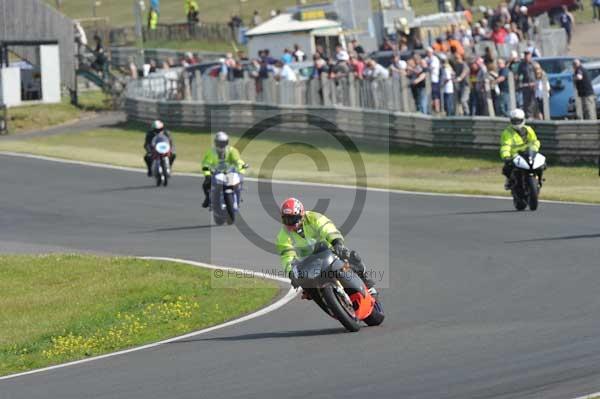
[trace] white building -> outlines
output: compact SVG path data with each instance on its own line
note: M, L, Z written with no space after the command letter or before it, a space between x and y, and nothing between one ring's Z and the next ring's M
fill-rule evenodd
M272 57L279 58L283 54L285 47L293 51L294 44L298 44L305 53L308 60L310 55L314 53L317 45L321 45L330 53L334 52L336 44L344 44L340 22L323 18L299 20L301 19L295 19L293 14L283 13L246 32L249 57L253 58L258 56L258 50L269 49Z

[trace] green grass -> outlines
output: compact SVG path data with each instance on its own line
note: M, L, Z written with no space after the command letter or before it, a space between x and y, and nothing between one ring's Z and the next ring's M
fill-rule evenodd
M46 255L7 255L0 258L0 375L23 371L96 355L159 340L220 323L250 312L272 301L279 291L277 284L271 281L233 277L227 278L227 288L217 288L211 285L211 270L176 263L130 258L64 254Z
M204 22L228 22L232 15L240 13L245 22L249 22L255 9L260 11L263 20L266 19L270 10L279 9L283 11L287 8L296 4L296 0L255 0L243 2L236 0L224 0L214 2L198 1L200 20ZM101 0L101 5L96 8L96 16L101 17L109 17L111 26L131 26L135 25L132 2L120 0ZM161 0L159 23L165 23L186 22L184 0ZM88 0L63 0L62 12L73 18L87 18L92 17L92 2ZM56 0L45 0L49 4L56 7ZM313 3L319 0L308 0ZM150 1L146 1L147 6Z
M9 134L37 130L41 127L47 128L53 126L62 124L79 119L92 112L103 111L109 109L109 104L105 101L106 97L101 91L86 91L79 94L80 103L80 107L76 107L70 104L70 98L63 98L62 102L57 104L42 104L28 105L11 108L8 111L8 122Z
M217 41L191 40L180 41L154 40L144 42L144 48L156 49L160 48L187 51L199 51L222 52L235 52L236 50L246 50L244 46L238 45L233 46L231 42Z
M418 148L396 149L390 152L384 148L358 143L360 154L366 166L368 186L419 191L495 195L508 195L503 189L504 178L500 175L501 163L496 153L474 153L466 151ZM252 166L248 175L256 177L344 184L355 184L354 170L348 153L326 135L319 137L287 136L268 131L258 139L250 141L241 156ZM145 126L126 124L115 128L96 130L76 135L60 135L13 142L0 142L0 150L46 155L64 158L143 168L141 148ZM555 166L551 164L546 173L547 183L542 192L542 199L577 201L600 203L600 183L597 169L594 165L566 166ZM178 157L174 168L176 172L200 172L203 153L211 146L211 139L208 134L181 130L173 130ZM323 154L329 165L329 171L319 172L309 156ZM269 153L281 144L285 157L275 164L266 162ZM236 135L231 140L238 148L242 143ZM305 144L285 144L292 141L299 141Z

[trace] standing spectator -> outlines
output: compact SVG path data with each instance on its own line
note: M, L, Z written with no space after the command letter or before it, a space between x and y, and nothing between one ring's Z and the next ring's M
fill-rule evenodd
M261 24L262 22L262 18L261 18L259 13L258 10L255 10L253 14L252 21L252 26L255 27Z
M437 37L435 42L432 46L434 52L439 53L444 53L448 51L449 51L449 47L447 43L445 43L442 37Z
M507 30L503 27L499 25L496 25L491 35L491 38L493 42L497 45L504 44L506 40L506 38L508 34Z
M409 74L408 76L411 81L411 85L417 111L426 114L428 113L428 97L426 91L426 81L427 63L425 59L421 60L418 64L414 58L409 60L408 65Z
M466 116L470 114L469 103L470 92L469 77L470 68L464 59L462 55L457 54L454 66L456 87L458 107L460 115L464 115Z
M509 31L505 39L505 44L507 44L514 47L518 46L519 43L521 39L518 33L518 30L515 23L511 24L504 27Z
M460 41L456 39L456 34L450 33L447 36L448 47L453 54L459 54L464 57L465 52L464 48Z
M388 70L381 65L375 61L369 58L366 63L366 68L364 72L364 77L370 80L375 80L386 79L390 76Z
M597 18L600 22L600 0L592 0L593 18L594 23Z
M289 49L287 48L284 49L284 54L282 55L281 60L284 64L290 64L292 61L293 63L293 56Z
M318 52L313 55L313 72L311 78L314 79L319 79L321 76L321 74L327 71L327 65L326 61L322 58L320 54Z
M359 55L364 55L365 53L365 51L363 47L361 46L357 40L358 39L352 39L350 43L351 43L352 49L354 51Z
M495 59L490 46L486 46L485 50L484 51L483 60L486 65L489 65L495 62Z
M350 62L349 62L353 72L356 79L362 80L364 76L365 64L361 55L354 53L354 52L350 54Z
M275 70L275 74L274 76L276 80L281 81L289 81L294 82L298 80L296 74L288 64L281 61L277 61Z
M567 36L567 44L570 45L572 36L572 31L574 23L574 18L572 14L568 10L567 6L563 4L561 13L559 17L559 22L561 26L565 31Z
M406 74L407 65L406 61L402 60L399 55L394 55L392 59L392 61L389 68L390 72L393 77L398 77Z
M535 93L537 109L536 119L544 120L544 99L546 96L546 94L550 92L550 85L546 77L545 73L538 62L534 63L534 68L536 80Z
M536 81L535 76L535 72L530 51L524 51L524 58L519 65L517 72L519 83L519 87L522 93L523 109L528 119L535 115L535 87Z
M148 16L148 20L147 24L149 30L154 30L157 28L159 15L158 10L153 7L151 7Z
M516 18L517 25L520 31L523 33L524 39L529 40L530 23L528 15L528 9L526 6L522 6L519 8L519 12L517 15L517 20Z
M583 118L593 120L597 119L595 97L593 87L587 71L583 68L579 59L575 59L573 62L574 72L574 80L577 93L581 100L583 111Z
M447 116L455 116L454 97L454 83L455 75L454 71L451 66L449 61L444 55L443 60L443 66L441 74L441 78L443 94L444 110Z
M303 52L298 44L294 44L294 50L293 55L296 62L303 62L305 59L305 53Z
M198 16L199 12L199 8L197 3L196 0L185 0L185 10L187 21L190 24L196 24L200 21Z
M488 88L487 84L488 78L488 71L484 61L480 56L476 62L478 68L477 71L475 87L476 94L477 114L478 115L486 116L489 115L488 102Z
M440 74L441 64L439 59L434 53L433 49L430 46L427 50L427 56L426 61L430 72L431 80L431 95L433 102L433 110L436 114L441 112L440 105L441 94L440 81Z
M506 64L505 59L498 59L498 76L496 82L499 92L497 100L497 108L496 113L500 116L508 117L509 115L510 94L509 93L509 83L510 71Z

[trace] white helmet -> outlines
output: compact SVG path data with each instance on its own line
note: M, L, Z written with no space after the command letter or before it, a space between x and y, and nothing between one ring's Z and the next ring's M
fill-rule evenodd
M164 130L164 124L163 122L159 120L156 120L152 123L151 128L151 129L158 132Z
M513 110L510 113L510 120L511 124L514 129L522 129L525 124L525 115L524 111L518 108Z
M219 131L215 136L214 141L215 147L220 148L224 148L228 145L229 141L229 137L225 132L221 131Z

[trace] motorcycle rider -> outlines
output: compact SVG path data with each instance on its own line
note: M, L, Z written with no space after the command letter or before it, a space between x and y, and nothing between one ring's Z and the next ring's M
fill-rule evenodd
M229 167L235 167L239 174L243 175L248 167L248 165L241 159L239 151L235 148L229 145L229 137L224 131L218 131L214 138L214 147L208 150L205 155L202 162L204 176L203 189L205 197L202 207L205 208L209 207L210 203L210 198L211 178L212 172L218 165L220 161L225 161Z
M372 295L377 295L375 284L366 274L366 267L358 253L345 247L343 236L329 218L317 212L311 211L305 211L304 205L296 198L288 198L283 203L280 210L283 227L277 235L276 246L285 273L291 276L293 266L297 262L299 257L304 257L312 254L314 243L325 242L340 259L348 261L352 269L363 281Z
M510 124L502 133L500 141L500 156L504 162L502 173L506 176L505 189L510 191L510 180L513 167L513 158L521 151L531 146L535 151L539 151L541 145L533 128L525 124L525 114L523 110L517 108L510 112Z
M155 120L151 125L151 129L146 133L144 144L144 148L146 152L144 156L144 160L147 166L147 175L152 178L152 169L153 157L152 153L154 145L154 139L161 133L165 135L169 140L171 147L170 165L172 166L176 158L175 148L173 140L169 132L166 130L163 122L159 120Z

